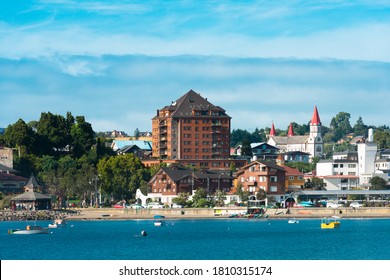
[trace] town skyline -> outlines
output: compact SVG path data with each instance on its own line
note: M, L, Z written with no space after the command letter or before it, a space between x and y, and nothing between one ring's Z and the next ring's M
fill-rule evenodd
M132 134L137 127L141 131L150 131L156 110L162 108L192 89L216 105L221 106L232 119L231 128L251 131L271 126L273 121L276 128L283 130L292 122L307 124L310 120L313 107L317 105L323 126L329 126L332 118L340 112L350 113L352 126L360 116L367 125L389 125L390 117L385 113L390 99L390 39L385 35L390 26L390 5L385 1L320 2L304 1L298 2L284 1L276 5L267 1L227 2L223 4L175 1L160 3L149 1L84 1L80 3L73 1L31 0L0 4L0 93L2 108L0 114L0 127L6 127L21 118L27 122L39 119L41 112L65 115L68 111L75 115L83 115L96 131L117 130Z

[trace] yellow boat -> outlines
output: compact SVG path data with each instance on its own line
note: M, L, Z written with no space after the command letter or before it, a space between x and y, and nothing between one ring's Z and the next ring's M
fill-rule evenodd
M321 228L324 229L329 229L338 228L340 225L339 217L335 216L331 216L333 217L326 217L322 218L321 224Z

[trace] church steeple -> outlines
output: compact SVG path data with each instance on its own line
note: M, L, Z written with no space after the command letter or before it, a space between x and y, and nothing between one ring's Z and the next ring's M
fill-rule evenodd
M313 114L310 124L313 125L321 125L321 123L317 108L317 106L315 105Z
M276 136L276 132L275 129L274 124L272 121L272 126L270 131L269 136Z
M321 157L323 154L324 146L323 148L322 130L322 126L317 107L315 105L311 121L310 122L310 132L308 141L307 145L309 150L312 157Z
M288 135L289 137L294 136L294 133L292 123L290 123L288 131Z

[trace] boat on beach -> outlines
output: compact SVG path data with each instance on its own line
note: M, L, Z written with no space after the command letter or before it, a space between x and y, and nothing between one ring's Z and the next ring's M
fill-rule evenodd
M339 222L340 217L336 216L333 216L329 217L323 217L321 221L321 228L324 229L329 229L338 228L340 225L340 220Z
M49 232L49 228L42 228L41 226L31 225L27 225L25 229L10 229L8 230L8 234L28 234L26 235L33 234L48 234Z

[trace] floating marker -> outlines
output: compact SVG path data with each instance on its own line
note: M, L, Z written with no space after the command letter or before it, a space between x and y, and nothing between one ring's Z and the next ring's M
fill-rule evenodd
M147 232L144 230L141 231L141 236L147 236Z

